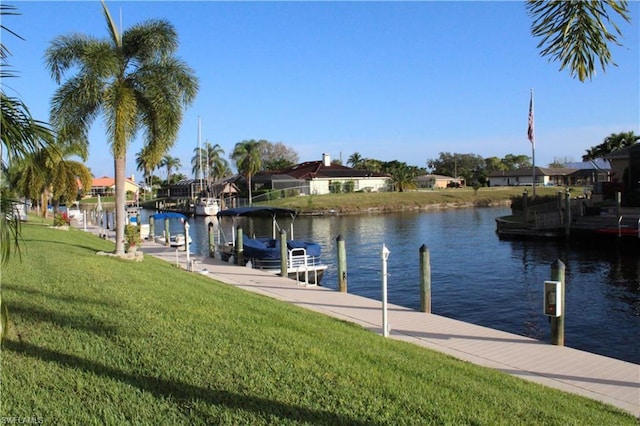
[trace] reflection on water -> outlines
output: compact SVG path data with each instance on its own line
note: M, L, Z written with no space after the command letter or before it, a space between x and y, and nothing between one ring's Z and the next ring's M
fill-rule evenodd
M510 210L500 208L437 211L418 213L398 213L350 216L298 217L296 221L295 238L314 240L323 246L323 259L330 265L322 282L326 287L337 288L336 239L341 234L346 244L348 292L381 300L381 251L383 242L391 252L388 261L388 301L419 310L419 249L424 244L430 251L432 278L432 313L547 341L551 338L548 320L542 313L542 283L551 278L551 264L559 258L566 266L566 297L565 342L568 346L640 364L640 256L629 248L554 242L526 241L500 241L495 234L495 217L508 214ZM192 218L191 236L195 243L192 251L206 255L207 232L204 218ZM261 235L270 234L270 224L252 223L252 232Z

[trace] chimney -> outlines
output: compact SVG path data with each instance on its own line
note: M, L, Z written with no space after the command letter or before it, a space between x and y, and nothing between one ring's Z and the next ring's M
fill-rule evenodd
M330 156L329 154L323 153L322 156L323 165L326 167L328 167L331 165L331 161Z

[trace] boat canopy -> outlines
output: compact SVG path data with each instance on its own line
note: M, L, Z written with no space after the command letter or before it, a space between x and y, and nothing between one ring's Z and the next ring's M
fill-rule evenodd
M217 213L217 218L224 217L269 217L273 218L282 217L287 217L293 219L297 216L297 211L292 209L272 207L255 207L247 207L233 208L222 210Z
M167 219L179 219L185 221L189 219L183 214L176 212L160 212L162 213L157 213L152 215L151 217L153 217L155 221Z

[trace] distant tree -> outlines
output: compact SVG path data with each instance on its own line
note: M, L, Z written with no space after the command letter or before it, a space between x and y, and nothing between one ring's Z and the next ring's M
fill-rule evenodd
M188 178L185 174L181 173L176 173L172 175L172 183L179 182L179 181L188 179Z
M212 145L210 142L205 142L201 148L194 148L194 154L191 160L192 168L192 172L195 177L198 177L200 173L200 167L202 164L202 175L209 184L212 182L225 176L229 168L228 162L223 156L225 152L219 144Z
M238 172L244 176L247 180L249 204L252 205L252 186L251 177L261 170L262 166L261 161L261 144L259 141L253 140L244 140L236 144L230 158L235 162Z
M524 168L533 167L529 157L525 155L518 155L508 154L501 160L505 167L505 170L515 170Z
M428 169L433 173L452 177L456 178L461 177L468 183L479 179L480 173L484 171L485 165L485 161L481 156L474 154L468 154L450 153L446 152L439 154L439 158L427 160Z
M383 162L379 160L366 158L361 161L360 165L360 169L373 172L382 172Z
M492 157L485 158L485 173L488 175L494 172L499 171L503 171L507 170L506 166L500 158L494 156Z
M568 67L572 78L578 77L581 82L592 78L595 73L595 65L598 60L603 72L608 64L614 65L608 44L620 45L615 34L622 36L621 32L613 18L617 16L630 23L630 15L628 11L628 2L615 0L591 1L559 1L527 0L526 7L533 20L531 28L532 36L542 38L537 47L542 48L541 55L551 60L560 62L560 71ZM613 28L615 33L609 32L609 28Z
M144 180L145 184L150 186L152 184L151 179L152 174L154 170L158 167L162 159L163 158L157 158L157 153L149 145L145 145L136 155L136 164L137 170L143 172Z
M180 158L174 157L167 154L162 159L159 164L159 167L163 167L166 168L167 178L167 185L173 184L172 173L175 169L176 171L182 166Z
M408 166L405 162L393 161L384 163L382 170L383 173L388 173L391 177L391 182L396 190L399 192L403 192L410 189L415 189L417 186L417 176L421 174L421 170L414 166Z
M284 143L280 142L273 143L266 140L260 140L259 143L260 157L262 170L275 171L282 170L293 166L299 162L299 158L298 155L294 149L285 145Z
M582 156L583 161L587 161L602 157L617 150L631 146L640 141L640 135L635 135L633 131L627 131L629 132L613 133L605 138L602 144L594 146L586 150L586 154Z
M263 162L263 170L268 171L279 171L287 169L292 167L297 164L283 157L276 159Z
M354 152L348 159L346 164L355 169L361 169L363 164L363 159L359 152Z
M562 168L566 168L565 163L556 160L548 165L548 168L556 168L554 169Z

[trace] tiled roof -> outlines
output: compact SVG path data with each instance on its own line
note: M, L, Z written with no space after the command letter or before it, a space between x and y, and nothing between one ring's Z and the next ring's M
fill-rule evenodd
M363 170L355 169L345 166L337 164L332 164L328 166L325 166L322 161L311 161L298 164L288 169L284 170L279 173L281 175L288 175L294 178L306 180L316 178L353 178L376 177L388 177L387 174L380 173Z
M115 179L110 177L104 176L99 178L94 178L93 177L91 186L94 187L111 187L115 185ZM129 178L125 178L125 181L136 186L138 186L136 183Z

